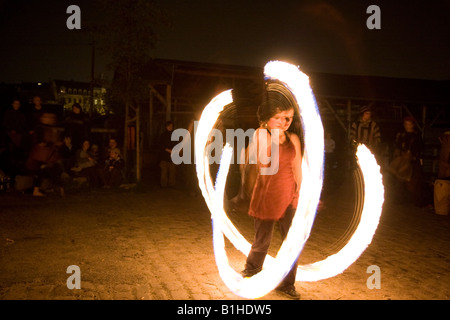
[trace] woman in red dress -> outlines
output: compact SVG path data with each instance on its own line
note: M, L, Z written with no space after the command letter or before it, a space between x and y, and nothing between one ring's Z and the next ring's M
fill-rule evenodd
M258 118L261 126L256 130L254 142L256 143L258 172L250 203L248 214L254 218L255 234L254 241L246 262L245 269L241 274L245 277L250 277L261 271L268 250L271 242L274 224L278 222L282 239L286 237L296 210L301 180L301 145L299 136L293 132L288 131L295 115L294 106L282 95L269 92L269 99L258 108ZM288 274L277 288L277 291L293 299L299 299L300 295L294 287L297 265L297 261Z

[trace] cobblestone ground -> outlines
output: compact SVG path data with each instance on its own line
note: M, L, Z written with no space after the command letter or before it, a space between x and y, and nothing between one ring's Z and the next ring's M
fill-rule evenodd
M214 257L210 215L201 196L193 197L181 191L150 188L146 190L119 192L106 191L69 193L63 198L53 195L42 198L19 194L0 194L0 299L28 299L69 300L73 299L128 300L235 300L242 299L230 291L219 277ZM427 212L409 205L386 205L378 229L371 244L358 260L339 276L316 282L296 282L304 300L403 299L450 299L450 248L449 217ZM327 208L318 213L311 236L299 259L301 263L313 262L328 256L350 223L353 203L338 191L326 199ZM252 240L252 222L246 215L238 214L232 217L244 236ZM68 289L67 280L72 274L66 271L71 264L80 267L81 289ZM380 289L367 288L368 267L373 265L380 267ZM227 243L227 251L231 265L240 271L246 258ZM272 291L261 299L280 300L285 298ZM276 236L270 252L275 253L279 240Z

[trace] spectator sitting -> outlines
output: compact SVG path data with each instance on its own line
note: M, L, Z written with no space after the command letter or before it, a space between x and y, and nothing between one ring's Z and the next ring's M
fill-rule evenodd
M102 163L109 159L110 155L110 151L117 148L117 149L121 150L120 149L118 145L117 139L113 137L111 137L108 142L108 145L102 150L101 159Z
M103 170L103 182L105 188L113 188L117 187L121 185L123 181L123 175L124 161L120 156L120 152L118 148L110 150L110 156L105 162L105 166Z
M88 182L91 187L99 187L99 177L95 166L97 164L95 160L91 154L90 141L85 139L82 143L81 149L78 150L76 154L76 166L70 169L79 175L87 178Z
M99 147L97 144L93 144L90 149L90 154L92 158L96 163L96 165L99 165L101 163Z

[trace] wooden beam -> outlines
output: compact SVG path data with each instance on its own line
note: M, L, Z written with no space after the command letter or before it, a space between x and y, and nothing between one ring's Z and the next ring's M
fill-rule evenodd
M351 138L349 137L350 133L352 124L352 106L351 99L348 99L347 102L347 130L348 138Z
M166 106L167 106L167 102L166 98L165 98L151 85L149 85L149 86L150 89L153 93L158 99L159 100Z
M256 75L248 74L220 72L204 71L185 70L179 69L175 69L175 73L179 74L183 74L196 76L213 77L225 78L244 79L256 79L258 80L262 78L261 74Z
M171 101L171 85L167 85L166 88L166 121L172 120L171 119L171 110L172 106Z
M140 123L140 106L138 103L136 110L136 118L135 116L136 122L136 181L140 183L141 177L141 144Z
M149 124L148 128L149 142L149 146L153 140L153 119L154 115L153 100L153 92L151 89L149 93L150 94L149 105Z
M326 100L322 100L326 103L325 104L334 116L335 118L342 127L346 133L347 131L347 129L345 125L341 119L340 120L339 116L329 102L325 99Z
M436 122L443 112L444 111L444 107L440 107L438 114L430 121L429 126L430 127Z

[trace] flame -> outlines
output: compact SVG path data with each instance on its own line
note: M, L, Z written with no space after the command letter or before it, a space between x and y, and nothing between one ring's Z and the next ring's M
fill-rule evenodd
M276 287L290 270L308 238L314 221L323 181L323 155L324 145L323 128L315 99L309 84L309 78L296 67L285 62L273 61L265 65L265 74L268 79L276 79L282 82L293 94L297 101L304 131L305 149L301 164L302 172L302 179L298 206L288 234L275 258L267 256L262 271L251 278L244 278L229 265L225 248L224 235L240 251L245 255L249 253L251 246L228 218L224 209L224 189L232 155L232 148L228 143L224 146L220 165L215 184L213 185L209 169L208 155L205 151L214 125L224 107L233 102L231 90L225 91L214 98L205 108L199 121L195 138L195 153L197 174L201 191L212 216L213 236L213 245L219 273L225 284L236 294L245 298L257 298L265 295ZM364 249L370 242L379 220L379 214L371 214L370 207L381 213L380 197L372 198L366 197L360 226L366 228L359 231L359 227L350 241L339 253L320 262L298 268L297 280L313 281L332 276L341 272L357 259ZM363 148L358 148L358 157L369 157L360 163L365 178L367 172L373 171L373 167L366 167L374 162ZM376 175L366 183L365 194L380 193L379 183L380 177ZM374 191L371 186L379 186Z
M336 276L344 271L361 255L371 242L379 223L380 218L384 201L384 187L382 183L382 176L380 172L380 168L374 156L367 147L363 145L359 145L357 151L358 164L361 169L363 180L359 182L364 184L364 203L359 224L352 236L345 246L337 253L330 256L323 260L307 265L299 266L296 278L299 281L316 281Z

